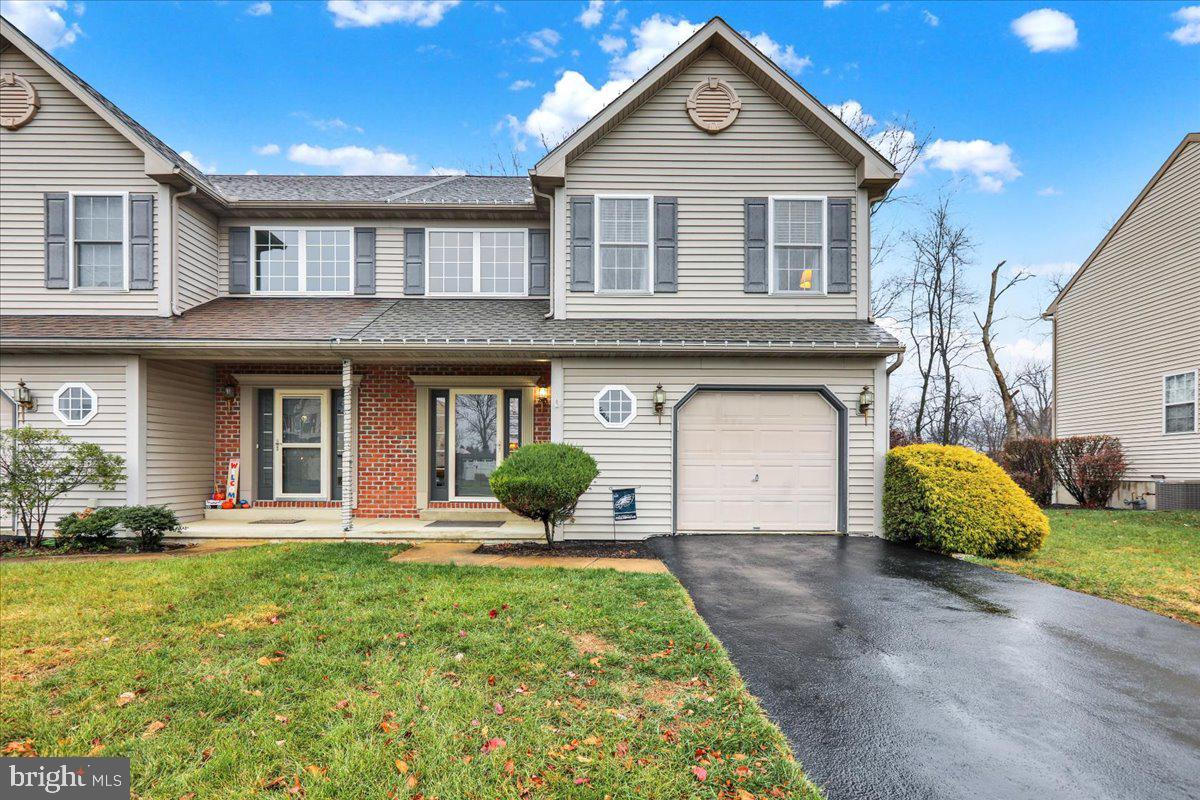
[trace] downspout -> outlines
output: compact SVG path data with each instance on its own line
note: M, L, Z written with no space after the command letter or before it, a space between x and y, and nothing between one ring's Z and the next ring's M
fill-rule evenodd
M550 309L543 319L552 319L554 316L554 280L553 278L555 266L553 256L555 249L554 234L555 230L554 221L554 198L550 195L541 192L534 187L531 180L531 189L534 194L547 200L550 214L551 234L550 250L549 254L551 262L550 285Z
M169 276L170 308L172 316L176 316L181 313L177 307L178 267L178 256L179 246L178 225L179 199L195 195L198 191L198 187L193 184L186 190L174 193L171 199L171 247Z
M892 364L887 367L885 375L889 376L904 363L904 351L897 352L897 360Z

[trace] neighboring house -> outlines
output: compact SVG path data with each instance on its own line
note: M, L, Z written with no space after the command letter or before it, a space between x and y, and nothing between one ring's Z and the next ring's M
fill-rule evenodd
M60 510L91 502L165 503L194 520L232 458L240 459L242 494L259 506L341 508L346 517L400 517L495 507L486 478L510 449L534 440L576 442L595 456L601 472L563 535L584 538L720 531L835 531L878 535L888 408L886 358L903 348L870 317L869 209L897 180L895 168L725 22L715 18L522 177L204 175L4 21L4 129L0 133L0 386L11 395L23 379L37 405L21 413L29 424L57 427L125 455L129 479L109 496L79 491ZM637 519L613 522L611 489L637 490Z
M1103 434L1119 437L1130 465L1124 483L1111 502L1117 507L1144 498L1150 507L1200 507L1200 180L1200 132L1187 135L1055 299L1045 315L1053 321L1054 367L1054 433L1060 437ZM1056 498L1059 502L1074 502L1060 486Z

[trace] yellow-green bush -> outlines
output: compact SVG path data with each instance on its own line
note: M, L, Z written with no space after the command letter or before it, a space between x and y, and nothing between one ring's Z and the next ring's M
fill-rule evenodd
M921 444L891 449L887 456L884 492L884 527L888 539L909 542L930 550L990 557L1000 554L1025 553L1039 548L1049 532L1049 520L1026 493L989 457L964 447Z

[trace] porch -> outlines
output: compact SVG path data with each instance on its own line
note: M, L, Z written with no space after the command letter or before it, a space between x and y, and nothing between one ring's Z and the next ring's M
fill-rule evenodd
M208 510L204 519L186 523L177 539L237 539L260 538L292 540L341 539L367 541L416 541L495 542L540 540L544 536L541 524L504 512L473 512L468 515L427 514L424 518L356 518L350 531L343 531L340 510L323 508L285 509L267 507L238 510Z

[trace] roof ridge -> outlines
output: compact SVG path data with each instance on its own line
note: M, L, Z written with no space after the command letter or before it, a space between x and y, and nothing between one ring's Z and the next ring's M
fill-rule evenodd
M384 198L384 202L391 202L402 198L420 191L423 191L447 184L464 176L454 175L447 176L441 180L411 188Z

